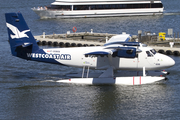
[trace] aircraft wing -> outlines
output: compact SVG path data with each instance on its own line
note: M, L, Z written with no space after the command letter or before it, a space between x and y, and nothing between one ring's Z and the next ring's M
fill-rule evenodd
M100 51L94 51L83 54L86 55L110 55L114 57L127 58L135 58L136 56L137 48L133 47L121 47L123 46L119 47L119 46L117 47L109 47L105 48Z
M103 46L105 46L105 49L112 49L116 52L113 53L113 57L114 56L125 58L135 58L137 53L139 53L143 51L139 49L140 43L138 42L121 42L115 41L117 42L111 42L107 43Z
M117 41L113 42L110 42L103 45L106 46L108 48L114 46L114 47L127 46L140 46L140 43L138 42L122 42Z
M134 58L136 57L136 53L138 53L142 51L139 49L140 43L138 42L127 42L130 40L131 36L132 35L126 34L121 34L123 35L118 35L114 36L108 41L105 43L103 48L101 49L103 50L97 51L92 51L88 53L85 53L85 55L108 55L108 56L110 55L114 57L127 58Z
M108 50L110 51L104 50L100 50L102 51L95 51L84 54L87 55L107 55L111 54L112 56L113 52L116 52L113 50Z

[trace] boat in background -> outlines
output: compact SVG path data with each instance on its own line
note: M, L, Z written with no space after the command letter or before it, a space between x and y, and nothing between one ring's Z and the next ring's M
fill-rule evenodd
M163 14L163 10L164 8L162 3L161 0L112 0L114 1L108 0L97 0L99 1L93 0L56 0L55 2L51 3L51 5L50 6L40 7L35 8L37 7L32 8L32 9L36 14L40 16L41 19L46 18L80 18L99 17L106 17L125 16L132 16L137 15L135 16L146 15L161 15Z

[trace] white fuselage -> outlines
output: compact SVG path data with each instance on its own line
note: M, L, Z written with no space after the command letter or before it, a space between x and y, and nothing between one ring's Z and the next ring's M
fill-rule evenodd
M67 79L59 81L60 82L68 83L87 84L93 85L96 84L111 84L132 85L136 85L147 84L165 79L165 77L158 77L146 76L145 70L159 70L171 67L175 64L175 61L171 58L167 56L158 53L153 49L141 43L137 42L128 42L131 38L131 34L125 34L125 33L111 37L103 46L95 47L90 47L58 48L40 49L36 42L21 13L6 13L5 15L6 19L6 23L8 30L9 41L12 55L26 60L30 60L34 61L50 63L63 65L77 67L83 67L82 78ZM121 70L119 69L126 70L138 70L143 71L143 76L123 77L118 77L120 76L115 77L114 70ZM94 78L88 78L89 74L89 68L93 69L106 70L101 74ZM87 78L83 78L84 76L84 70L87 66L88 68L86 76Z
M61 64L69 66L78 67L82 67L87 66L91 68L92 69L108 69L110 65L111 66L112 66L114 70L121 70L119 69L126 70L142 70L143 66L144 68L145 66L146 70L156 70L168 68L174 65L175 63L173 59L165 55L159 53L151 52L154 51L152 48L146 47L138 47L142 52L137 53L136 57L134 58L128 58L112 57L110 54L109 56L91 55L85 56L86 53L94 51L100 51L105 49L105 47L100 46L98 47L89 47L69 48L65 48L47 49L43 49L46 54L47 55L42 55L39 57L46 59L49 57L47 56L55 55L59 56L54 59ZM39 56L35 54L37 53L31 53L35 55L30 56L33 58L34 57L38 58Z

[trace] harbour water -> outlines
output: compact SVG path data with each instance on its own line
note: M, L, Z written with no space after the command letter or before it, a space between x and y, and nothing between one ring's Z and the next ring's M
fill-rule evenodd
M113 86L109 85L101 86L69 85L55 82L62 78L66 78L65 74L76 72L76 71L81 72L82 68L75 68L57 65L43 63L23 60L12 56L10 50L8 41L7 30L5 23L4 13L9 12L21 12L34 35L39 35L46 31L46 34L61 33L66 33L66 31L72 31L73 26L77 26L77 32L81 32L90 31L92 28L94 32L105 33L109 33L116 34L124 32L136 35L138 30L147 31L151 31L152 33L167 32L168 28L172 28L176 33L180 31L180 10L179 8L180 0L162 0L165 8L165 13L161 16L147 16L125 17L99 18L77 19L48 19L42 20L29 8L47 5L55 0L39 0L33 1L26 0L22 1L16 0L1 1L0 13L1 19L0 24L1 28L0 37L0 52L1 50L0 59L0 119L5 120L39 120L70 119L77 120L75 119L92 120L92 119L99 120L107 120L112 119L117 120L146 120L159 119L175 120L180 119L180 57L170 56L176 61L176 65L166 70L171 74L167 76L168 80L150 85L134 86Z

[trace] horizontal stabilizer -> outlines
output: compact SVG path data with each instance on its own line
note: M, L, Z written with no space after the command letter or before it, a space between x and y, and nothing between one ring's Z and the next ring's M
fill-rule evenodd
M23 43L25 44L21 46L23 47L27 47L33 44L31 43Z
M33 44L31 43L25 43L23 44L17 44L14 46L12 47L16 47L14 48L22 46L23 47L27 47Z

